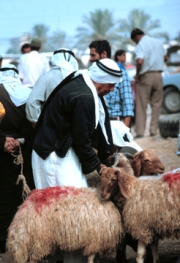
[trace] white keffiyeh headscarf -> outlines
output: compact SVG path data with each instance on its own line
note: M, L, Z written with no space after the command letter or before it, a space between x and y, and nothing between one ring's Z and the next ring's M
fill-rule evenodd
M89 70L80 70L75 73L75 76L77 76L81 73L84 79L84 80L91 90L93 94L95 103L95 113L96 119L95 123L95 128L97 127L98 123L100 124L101 128L107 142L109 144L108 139L105 127L105 114L103 106L101 101L98 95L96 88L93 83L92 80L98 83L105 83L103 84L116 83L122 81L121 72L121 71L117 65L113 60L107 58L99 60L93 63Z
M73 72L78 70L78 64L76 59L75 58L74 53L70 50L66 48L61 48L57 50L56 50L50 60L53 66L56 66L60 68L63 76L63 79L67 77L67 76Z
M0 84L2 84L8 93L12 102L14 103L14 105L18 107L19 106L25 104L32 90L32 89L22 84L20 80L18 71L16 67L12 64L8 64L3 66L0 68Z
M89 69L89 75L92 80L98 83L111 84L111 83L113 84L118 83L122 81L122 73L117 64L117 63L112 60L108 58L104 58L93 63L91 67Z

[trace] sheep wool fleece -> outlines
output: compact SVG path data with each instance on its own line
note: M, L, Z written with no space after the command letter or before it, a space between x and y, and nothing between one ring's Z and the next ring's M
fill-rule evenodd
M170 172L166 174L159 179L152 179L142 180L134 178L135 183L132 184L133 186L131 190L130 196L127 200L124 207L122 215L124 220L124 227L125 231L131 233L132 237L146 244L152 243L153 237L157 237L161 239L168 238L180 238L180 220L179 222L180 214L180 172L176 172L174 173Z
M95 189L66 187L61 187L51 187L40 190L33 190L30 195L21 206L15 216L11 224L8 232L7 247L7 252L11 262L18 263L24 263L28 261L34 263L42 260L44 256L51 254L57 247L66 252L70 252L80 250L85 257L93 254L100 253L108 254L115 251L118 244L121 240L123 232L120 213L113 203L109 201L101 201L98 193Z

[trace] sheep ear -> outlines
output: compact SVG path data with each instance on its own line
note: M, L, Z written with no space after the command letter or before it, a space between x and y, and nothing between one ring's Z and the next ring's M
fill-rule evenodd
M134 175L137 177L141 176L140 175L141 169L141 157L142 157L141 153L136 153L134 157L133 164Z
M120 190L121 193L127 200L130 196L130 191L132 187L132 181L130 176L129 178L129 175L124 172L123 173L122 169L118 177L118 183Z

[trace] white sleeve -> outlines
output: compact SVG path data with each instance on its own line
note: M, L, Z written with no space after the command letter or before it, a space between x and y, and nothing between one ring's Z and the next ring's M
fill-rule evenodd
M18 68L19 74L20 79L23 79L24 75L23 77L22 63L22 59L21 57L18 64Z
M50 66L49 61L46 57L42 59L44 59L44 73L49 71L50 70Z
M138 58L144 59L144 54L142 46L139 44L136 46L135 53L135 60L140 59Z
M45 74L42 74L38 79L35 84L29 97L26 103L26 115L27 119L31 122L36 123L39 117L44 103L46 99L45 95L46 93L46 78Z

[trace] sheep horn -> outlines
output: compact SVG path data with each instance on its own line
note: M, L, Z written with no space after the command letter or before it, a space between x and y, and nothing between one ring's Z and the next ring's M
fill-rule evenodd
M116 167L119 162L120 158L120 155L117 153L115 153L114 156L115 157L114 160L115 158L114 164L110 167Z
M124 154L126 158L130 160L134 158L133 154L129 153L122 153Z

